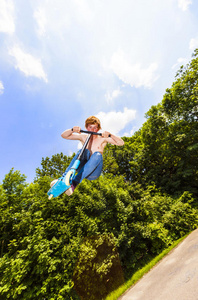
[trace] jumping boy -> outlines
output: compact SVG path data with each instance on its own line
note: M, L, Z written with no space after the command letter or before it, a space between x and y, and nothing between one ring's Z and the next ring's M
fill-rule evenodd
M96 135L92 135L87 146L78 169L78 173L72 181L71 187L65 192L67 195L71 195L78 184L85 178L89 180L93 180L97 179L100 175L102 171L103 163L103 157L102 155L105 147L108 143L119 146L124 146L124 141L120 138L106 131L103 131L102 136ZM79 140L83 145L88 135L80 133L81 128L79 126L75 126L71 129L67 129L60 135L64 138L70 140ZM87 118L85 122L85 127L87 131L98 132L101 128L100 120L96 116L92 116ZM65 173L70 169L77 157L80 151L76 155L72 160L70 164ZM51 181L51 187L55 184L57 180Z

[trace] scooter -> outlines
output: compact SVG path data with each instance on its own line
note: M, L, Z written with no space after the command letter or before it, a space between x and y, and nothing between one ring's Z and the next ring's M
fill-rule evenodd
M49 200L53 198L57 197L63 193L71 187L72 181L80 164L81 160L81 158L89 142L92 135L98 135L102 136L102 133L96 133L96 132L80 130L81 133L85 133L88 134L88 135L82 148L78 156L73 164L66 174L64 172L64 175L58 179L58 181L49 189L48 193L47 193L49 197L48 198Z

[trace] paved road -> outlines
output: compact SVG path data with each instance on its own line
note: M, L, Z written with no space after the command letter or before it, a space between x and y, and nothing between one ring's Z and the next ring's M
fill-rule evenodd
M149 272L139 281L119 298L119 300L198 300L198 229L196 229L183 241L165 257Z

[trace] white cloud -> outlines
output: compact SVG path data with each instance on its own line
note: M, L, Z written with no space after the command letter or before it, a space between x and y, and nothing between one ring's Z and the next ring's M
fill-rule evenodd
M184 11L186 11L187 10L189 5L192 4L192 0L178 0L178 4L179 8L180 8Z
M136 111L125 107L123 111L124 112L118 111L119 112L113 111L107 113L103 112L99 112L96 116L100 119L102 128L102 131L108 131L114 134L117 134L126 127L126 125L134 120L136 116Z
M11 34L15 32L14 16L14 5L12 1L4 0L0 0L0 32L2 32L6 33Z
M113 54L111 61L111 67L113 71L119 78L121 80L125 83L135 87L138 88L142 86L146 88L151 88L156 80L158 79L158 76L155 74L158 67L157 63L153 63L147 68L143 68L139 63L135 64L131 64L129 60L125 57L125 55L122 51L118 51Z
M122 93L120 89L120 87L118 87L118 88L112 91L113 92L108 91L105 95L106 100L109 105L115 98L119 97Z
M198 37L197 39L193 38L190 40L189 49L193 51L197 48L198 48Z
M0 81L0 95L3 94L4 90L4 87L2 81Z
M47 82L47 76L44 71L41 63L40 60L32 56L31 54L23 52L19 47L20 46L14 46L13 48L9 50L9 55L13 56L15 58L16 62L15 68L20 70L21 71L27 76L32 76L42 79L46 82Z

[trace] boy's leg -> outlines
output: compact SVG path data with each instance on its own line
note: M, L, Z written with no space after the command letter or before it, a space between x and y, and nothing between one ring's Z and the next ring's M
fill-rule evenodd
M90 151L87 149L86 148L81 158L81 160L80 164L78 168L78 171L82 171L81 170L90 157ZM81 150L79 150L75 156L73 158L66 170L63 174L62 176L65 176L72 166L77 158ZM70 195L74 192L73 191L74 187L70 187L69 189L65 191L65 194ZM54 187L52 186L59 180L57 179L53 180L50 184L50 187Z
M84 178L87 178L89 180L93 180L97 179L100 175L102 171L103 163L103 158L101 153L96 151L79 171L79 173L74 177L73 182L74 186L78 185Z
M81 158L81 161L77 171L81 171L80 170L88 160L90 156L90 151L87 149L86 148ZM70 169L74 163L78 156L81 150L79 150L70 163L70 164L67 168L65 172L64 172L62 176L66 175L66 174Z
M87 149L86 148L82 156L81 157L81 161L79 166L77 170L79 173L81 170L89 159L90 157L90 151ZM66 193L69 197L72 194L77 184L72 184L70 188L69 189L65 191L65 195ZM75 161L77 158L81 150L78 151L78 152L71 162L69 166L66 170L64 174L66 174L72 166Z

